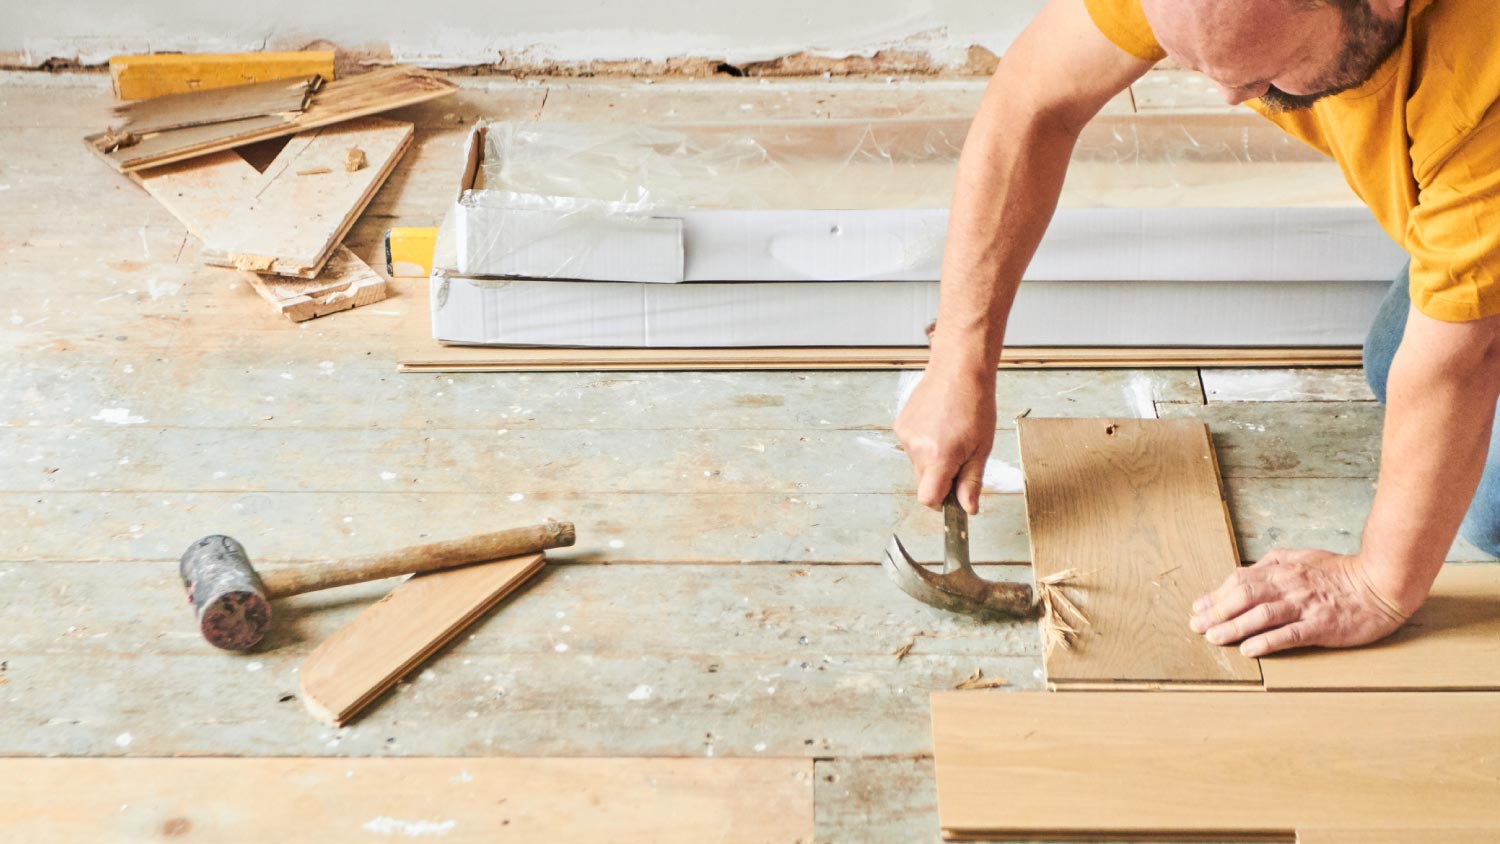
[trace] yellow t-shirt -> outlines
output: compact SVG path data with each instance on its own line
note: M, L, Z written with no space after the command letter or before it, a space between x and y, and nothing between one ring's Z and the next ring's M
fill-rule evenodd
M1500 105L1500 15L1493 0L1410 0L1404 43L1365 85L1320 101L1307 111L1267 114L1257 100L1248 103L1293 136L1332 157L1387 233L1411 255L1411 301L1426 315L1455 323L1500 314ZM1166 58L1137 0L1084 0L1090 15L1103 34L1125 51L1148 62Z

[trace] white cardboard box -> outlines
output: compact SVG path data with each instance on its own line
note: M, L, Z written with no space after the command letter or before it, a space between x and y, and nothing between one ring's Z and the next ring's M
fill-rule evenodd
M454 247L446 268L434 270L431 300L434 338L454 344L652 347L925 345L925 329L935 315L946 209L894 208L840 210L754 209L686 209L678 212L586 209L582 214L567 198L532 197L485 190L483 177L484 125L471 133L460 198L445 225ZM1391 280L1406 260L1362 205L1338 201L1290 206L1060 208L1025 278L1006 338L1010 345L1343 345L1359 343Z

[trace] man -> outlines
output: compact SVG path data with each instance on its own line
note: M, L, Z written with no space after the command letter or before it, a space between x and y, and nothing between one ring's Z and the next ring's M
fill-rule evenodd
M1247 102L1291 134L1332 156L1388 234L1407 249L1412 261L1391 290L1366 345L1366 371L1376 395L1387 405L1380 476L1359 552L1351 557L1317 550L1276 550L1197 601L1187 622L1214 644L1236 644L1250 657L1298 646L1346 647L1372 642L1394 631L1422 604L1462 521L1464 535L1489 553L1500 551L1500 443L1490 444L1500 387L1500 105L1500 13L1490 0L1051 0L1008 52L987 91L963 149L943 264L940 311L928 370L895 424L916 472L919 501L936 508L954 483L965 510L977 513L983 469L995 430L995 371L1015 290L1056 206L1072 147L1083 125L1108 101L1166 56L1211 78L1229 103Z

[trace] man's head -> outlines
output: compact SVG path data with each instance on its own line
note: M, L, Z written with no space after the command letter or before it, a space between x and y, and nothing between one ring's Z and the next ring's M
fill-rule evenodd
M1210 77L1230 104L1259 97L1272 112L1307 108L1321 98L1349 90L1365 82L1401 43L1405 24L1405 0L1142 0L1143 9L1162 47L1177 61Z

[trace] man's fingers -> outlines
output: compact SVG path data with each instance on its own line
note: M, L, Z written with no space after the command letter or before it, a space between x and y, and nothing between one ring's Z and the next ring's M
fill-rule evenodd
M1288 649L1318 644L1315 625L1303 619L1265 632L1244 641L1240 646L1241 654L1251 658L1256 658Z
M977 515L979 511L979 503L985 465L985 461L981 459L972 459L961 468L956 480L957 490L957 496L960 504L969 515Z
M932 509L940 509L954 480L956 467L950 464L935 463L924 467L918 482L917 496L920 503Z
M1224 645L1239 642L1255 634L1296 621L1300 615L1298 608L1289 602L1278 600L1259 604L1229 621L1211 627L1205 632L1205 637L1211 644Z
M1271 589L1265 572L1251 569L1243 569L1230 576L1222 586L1212 594L1198 599L1193 606L1194 616L1189 624L1195 632L1204 632L1214 625L1225 622L1237 616L1259 603L1276 597Z

